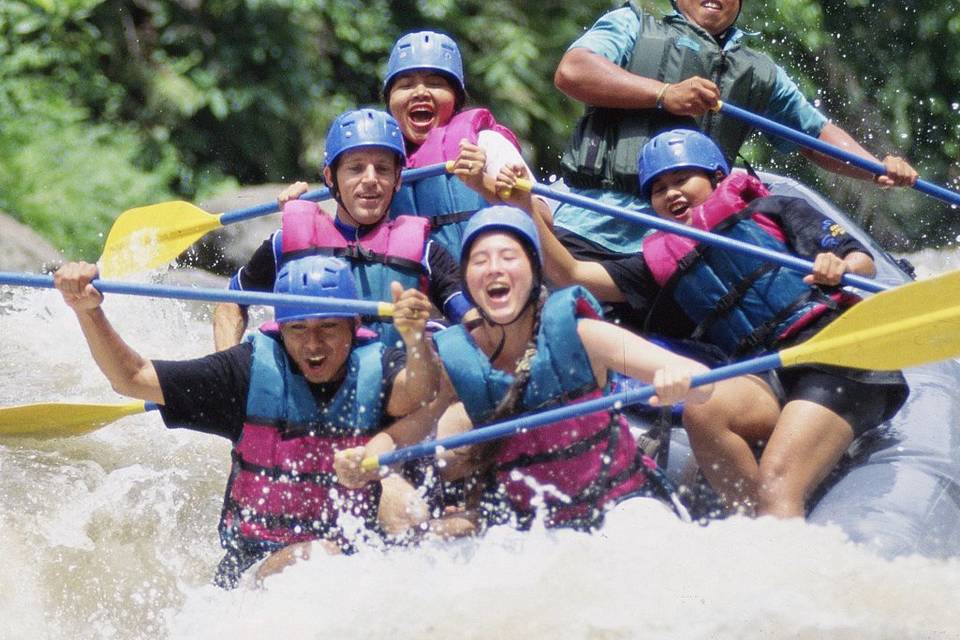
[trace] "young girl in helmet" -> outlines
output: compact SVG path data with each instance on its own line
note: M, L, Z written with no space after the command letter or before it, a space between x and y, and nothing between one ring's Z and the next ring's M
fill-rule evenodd
M707 342L730 360L787 347L812 336L858 299L838 287L844 272L873 276L876 268L866 248L801 198L771 196L757 177L731 173L727 162L715 143L697 130L674 130L657 135L644 146L639 157L640 190L659 216L771 249L813 259L813 272L804 276L733 251L702 246L695 241L662 232L651 234L643 242L642 253L621 261L589 262L574 259L541 220L548 276L558 284L581 283L604 301L625 302L646 318L646 327L661 334ZM909 391L900 372L880 372L816 365L783 368L765 380L752 376L735 380L717 395L719 411L710 416L694 409L685 424L700 467L712 485L731 506L782 517L803 517L807 500L856 437L891 417L904 402ZM517 166L502 171L497 184L510 189L524 170ZM765 444L758 463L753 448Z
M463 229L470 214L491 203L500 201L493 189L494 179L500 167L507 163L523 163L517 138L510 130L496 121L490 111L484 108L464 109L467 95L461 55L456 43L448 35L430 31L421 31L402 36L395 44L391 52L383 85L383 95L390 112L398 121L405 140L410 168L454 160L453 176L447 175L403 185L391 208L391 215L416 215L430 218L433 238L442 244L458 260ZM543 215L549 215L549 209L538 199L537 206L544 208Z
M612 370L656 384L656 403L709 404L712 387L689 389L690 376L707 370L703 365L671 353L603 320L597 302L583 287L572 287L546 296L542 280L542 260L538 233L529 215L508 205L481 209L468 223L462 244L461 276L481 319L469 325L461 324L436 334L435 340L449 383L438 404L449 407L440 424L441 436L559 404L581 402L602 395ZM656 491L650 481L655 465L639 451L623 419L617 412L601 411L507 438L479 448L446 452L443 473L449 480L471 473L475 480L473 524L511 523L525 528L540 510L547 525L593 529L601 524L605 511L624 500ZM377 476L364 475L355 465L370 448L342 453L338 474L347 486L359 486Z

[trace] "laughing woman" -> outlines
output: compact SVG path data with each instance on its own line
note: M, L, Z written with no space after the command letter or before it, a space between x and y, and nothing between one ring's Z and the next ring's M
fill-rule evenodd
M461 271L466 291L482 317L471 325L457 325L434 336L447 376L443 397L423 414L446 407L439 428L441 436L562 403L581 402L604 394L611 370L655 384L654 404L667 404L683 400L689 405L709 404L713 387L690 389L690 376L707 370L703 365L676 355L601 319L598 304L583 287L571 287L546 296L542 284L542 260L538 235L530 217L514 207L496 206L480 210L467 225L462 246ZM639 451L622 417L615 412L601 411L514 436L490 445L447 452L443 472L448 480L470 475L475 490L468 492L468 513L455 516L461 533L493 524L510 524L524 529L540 511L547 525L591 530L600 526L606 510L629 498L657 493L649 471L655 465ZM365 448L340 452L337 469L341 481L348 486L361 485L378 477L359 471L357 464L365 455L382 453L385 435ZM550 488L539 497L532 487ZM451 530L441 525L433 528L445 534Z
M432 237L458 259L465 221L477 210L499 200L494 190L495 178L503 165L522 161L517 138L510 130L496 121L490 111L484 108L464 108L467 96L461 55L457 44L446 34L422 31L403 35L392 48L382 92L390 112L398 121L406 143L408 169L454 160L453 176L441 176L403 185L391 208L391 215L417 215L431 218ZM550 215L545 203L538 201L545 215Z

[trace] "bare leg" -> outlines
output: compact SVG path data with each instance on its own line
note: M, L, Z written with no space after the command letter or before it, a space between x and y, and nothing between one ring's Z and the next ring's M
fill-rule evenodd
M712 397L706 403L685 406L683 419L697 462L712 487L730 508L746 513L752 513L757 501L759 469L753 449L754 445L767 439L773 430L780 413L779 403L768 385L757 377L747 376L716 383Z
M805 516L805 502L813 491L829 473L853 440L854 433L850 425L836 413L818 404L804 400L793 400L785 406L773 434L760 459L759 470L760 477L758 515L771 515L782 518Z

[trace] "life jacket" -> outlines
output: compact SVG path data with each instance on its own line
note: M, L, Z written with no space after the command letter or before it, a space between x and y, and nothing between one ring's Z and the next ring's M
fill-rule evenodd
M393 220L384 220L356 240L346 238L330 217L322 212L316 203L303 200L290 200L283 206L280 265L290 260L313 254L330 255L343 258L349 262L357 287L359 299L375 301L392 301L390 283L397 280L404 289L413 288L428 292L429 284L423 260L429 233L429 221L412 216L401 216ZM392 323L374 322L365 323L379 333L385 344L393 346L401 338Z
M521 523L531 521L536 509L537 492L530 486L552 485L564 498L549 490L543 495L547 526L597 527L609 505L644 488L647 467L656 465L639 452L622 415L601 411L534 430L513 435L501 441L495 456L493 469L495 492L502 497ZM577 318L601 318L600 306L584 288L577 286L552 293L542 310L540 328L536 338L537 352L531 363L531 375L522 397L521 412L535 411L560 403L581 402L601 396L588 356L577 333ZM435 337L438 352L453 385L474 425L488 424L495 409L514 381L514 376L494 368L462 324L438 333Z
M634 1L626 3L639 17L640 27L630 61L625 69L633 74L672 84L697 76L712 80L720 89L721 99L751 111L763 113L767 108L776 82L777 66L769 57L737 42L725 48L703 29L677 13L658 19L644 12ZM698 128L714 140L729 160L734 159L751 130L749 125L728 116L710 111L697 118L676 116L664 110L648 109L618 109L588 106L583 117L579 120L561 162L565 182L575 188L611 189L627 193L637 193L637 159L640 151L651 137L662 131L679 127Z
M658 230L643 240L643 257L654 279L661 288L660 296L671 296L697 326L691 337L718 346L728 357L736 357L760 350L772 349L831 309L852 304L857 298L836 290L827 295L821 288L803 283L803 274L737 251L702 245L696 240ZM780 253L790 253L783 231L771 218L757 211L777 203L758 179L743 173L736 173L723 180L705 202L690 210L690 226ZM649 314L654 317L661 297Z
M451 255L459 262L462 232L468 218L477 210L490 204L454 175L447 174L402 184L391 205L391 217L407 214L429 218L432 230L431 237L446 248ZM455 159L459 154L459 142L464 139L476 145L481 130L492 130L502 135L519 150L520 146L514 133L496 121L488 109L479 108L461 111L454 115L446 125L435 127L416 151L408 156L407 168L415 168Z
M379 488L349 489L337 483L333 465L335 450L364 445L378 429L382 419L383 399L382 343L374 341L354 347L349 357L346 377L327 406L318 406L305 378L293 369L284 347L276 336L259 332L252 337L253 351L250 386L247 398L246 417L241 434L232 451L233 462L219 528L223 547L255 545L270 550L298 542L317 539L331 539L348 548L349 543L338 526L338 516L348 512L372 528L376 518Z

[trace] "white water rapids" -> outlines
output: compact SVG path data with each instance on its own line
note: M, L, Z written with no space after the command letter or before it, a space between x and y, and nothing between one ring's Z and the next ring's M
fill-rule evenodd
M791 522L734 518L704 526L683 524L664 510L638 508L613 515L602 533L492 531L486 538L393 551L366 550L353 557L314 557L267 581L265 589L220 590L208 584L221 555L216 528L229 462L229 445L225 440L183 430L166 430L155 412L122 419L89 435L65 440L0 440L0 638L240 638L642 638L960 638L960 560L933 560L917 557L884 560L846 541L839 530ZM74 318L55 291L0 290L0 406L51 401L120 402L93 363ZM120 333L147 358L199 357L213 348L207 308L174 302L109 296L105 308ZM932 269L954 268L949 261Z

